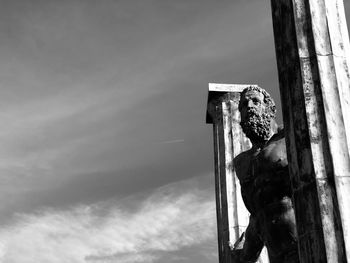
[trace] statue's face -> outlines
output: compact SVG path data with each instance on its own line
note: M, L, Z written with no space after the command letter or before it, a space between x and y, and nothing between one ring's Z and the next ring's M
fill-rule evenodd
M242 98L240 112L241 110L241 126L244 132L249 139L253 142L264 142L268 140L271 135L271 131L270 126L272 118L270 115L270 110L267 106L264 101L264 95L257 91L252 90L245 93Z
M241 111L241 121L245 121L253 114L261 116L261 114L265 112L266 106L265 102L264 101L264 96L262 93L252 90L254 91L248 91L242 99L244 100L241 103L242 106Z

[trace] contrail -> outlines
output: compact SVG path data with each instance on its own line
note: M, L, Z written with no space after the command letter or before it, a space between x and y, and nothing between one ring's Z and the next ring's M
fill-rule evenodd
M183 139L178 139L174 140L171 140L159 142L162 144L165 144L178 143L186 141Z

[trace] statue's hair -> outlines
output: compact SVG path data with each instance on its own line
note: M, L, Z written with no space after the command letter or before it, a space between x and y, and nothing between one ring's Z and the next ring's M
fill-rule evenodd
M264 89L260 87L255 85L256 86L249 86L242 91L240 97L239 107L239 111L241 111L243 105L241 103L242 99L247 92L252 91L256 91L262 93L264 96L264 102L269 110L270 114L271 117L275 118L276 114L276 108L275 103L270 94Z

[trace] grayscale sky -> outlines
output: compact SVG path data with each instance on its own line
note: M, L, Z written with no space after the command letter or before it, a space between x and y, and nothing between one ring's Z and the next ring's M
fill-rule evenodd
M218 262L214 194L212 127L205 124L205 115L208 83L256 83L268 90L276 99L280 108L269 0L60 0L0 0L0 261L6 263L81 263L85 262L152 263L175 263L182 262L201 263Z

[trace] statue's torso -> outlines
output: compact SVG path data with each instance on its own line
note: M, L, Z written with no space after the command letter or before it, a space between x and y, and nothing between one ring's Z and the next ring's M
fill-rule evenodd
M248 209L258 220L260 227L260 234L270 251L274 253L279 253L286 250L295 245L296 239L296 227L295 223L294 212L291 201L291 188L288 170L288 164L286 152L285 141L283 135L275 135L267 145L260 150L251 150L238 157L236 164L236 171L241 183L242 195L245 203Z

